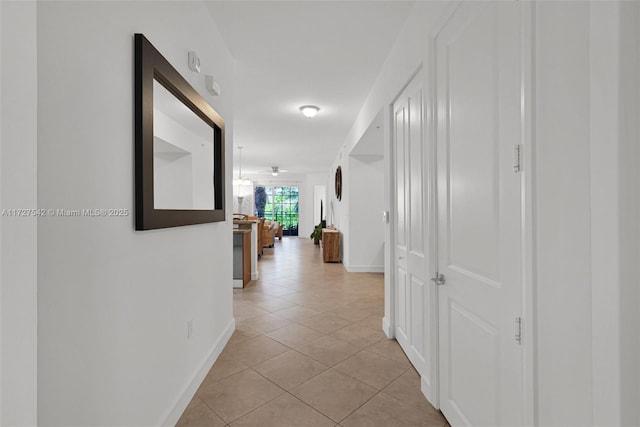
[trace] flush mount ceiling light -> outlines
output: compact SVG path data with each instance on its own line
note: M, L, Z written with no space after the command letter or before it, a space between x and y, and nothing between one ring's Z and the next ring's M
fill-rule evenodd
M304 105L299 108L300 110L306 117L311 118L315 116L316 116L320 109L319 107L312 105Z

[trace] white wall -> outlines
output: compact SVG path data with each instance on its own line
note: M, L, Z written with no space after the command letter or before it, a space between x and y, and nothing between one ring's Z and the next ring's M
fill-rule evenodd
M33 216L0 216L0 426L32 426L37 422L37 218ZM0 53L0 91L1 95L0 136L0 210L37 208L37 81L36 2L4 2L0 3Z
M206 7L199 2L38 2L38 206L44 208L128 208L132 215L125 217L97 218L73 217L40 218L38 225L38 417L42 425L156 425L174 423L232 330L232 237L230 221L142 232L134 232L133 85L133 33L142 32L154 45L226 120L227 207L231 207L231 175L233 62ZM204 87L204 73L215 75L223 88L223 97L210 97ZM187 51L198 51L204 72L196 75L187 69ZM193 320L193 336L187 340L187 322Z
M634 3L592 2L588 3L539 3L536 8L537 41L536 46L536 160L537 272L539 421L541 425L639 425L638 404L640 399L638 375L640 360L636 329L638 324L638 200L639 188L637 167L638 151L638 5Z
M327 189L326 199L327 201L326 221L327 226L332 226L336 228L340 231L340 256L341 260L344 265L349 265L350 244L349 237L349 205L348 201L351 193L349 183L350 176L349 167L349 157L344 146L339 153L331 168L329 175L324 177L326 179L323 183ZM337 199L335 191L335 175L338 166L340 166L342 175L341 200Z
M386 109L382 108L365 132L351 149L342 166L343 172L343 198L338 207L342 223L341 228L344 248L343 253L343 262L346 270L350 272L384 272L384 225L382 221L382 215L385 205L385 192L384 121L383 116ZM331 178L333 182L331 189L335 194L335 179Z
M384 177L385 161L382 155L346 155L344 150L340 154L333 165L329 177L324 176L327 190L325 208L327 224L335 226L341 233L341 257L346 270L352 272L384 272L384 232L385 226L382 222L382 213L385 209ZM339 165L342 169L342 197L339 201L335 194L335 172Z
M308 238L319 221L315 221L315 216L319 216L319 209L316 213L314 209L314 187L321 185L326 185L326 174L307 174L305 178L304 182L300 189L300 195L299 216L300 220L299 229L299 237ZM326 187L324 207L324 212L325 218L327 218L328 208L328 199L330 192L330 188Z
M640 303L637 283L640 272L638 257L640 253L639 202L640 183L637 169L640 107L639 85L640 65L640 6L637 2L603 3L593 2L590 6L590 72L591 190L591 249L592 257L593 343L594 401L598 402L593 411L593 424L640 425L640 414L637 403L640 399L638 376L628 374L640 371L640 347L636 331L640 320L637 308Z
M384 158L380 156L364 156L349 156L349 199L343 199L349 208L348 234L345 234L345 239L349 238L349 253L344 263L348 272L384 272L384 225L382 221L382 213L384 206Z
M313 205L313 224L316 225L320 224L322 220L326 219L326 185L313 185L314 196Z
M245 214L250 216L254 216L255 212L255 200L253 192L255 188L255 182L253 188L250 195L243 197L242 204L240 205L238 197L233 194L232 201L232 213L240 213Z
M640 341L639 329L640 321L640 290L637 285L640 274L640 189L640 174L637 169L640 162L640 124L638 120L640 112L640 5L636 2L626 2L620 4L620 38L625 41L621 44L620 53L619 109L620 145L618 160L620 165L619 182L620 186L619 199L619 216L620 259L617 261L620 269L620 298L621 310L619 315L621 343L620 369L621 379L620 389L621 403L621 425L640 425ZM637 375L627 375L636 371Z
M624 184L623 204L622 215L622 263L623 268L622 281L622 334L627 340L623 342L622 355L622 372L632 374L623 376L622 393L622 423L628 425L640 425L640 406L636 404L640 399L640 327L640 314L637 309L640 304L640 290L636 284L640 275L640 200L640 173L637 167L640 162L640 148L638 144L640 137L640 124L638 120L640 113L640 82L637 78L640 74L640 6L636 3L623 3L621 16L623 29L622 35L625 40L629 39L635 41L624 45L623 56L629 59L621 75L623 88L628 82L634 82L629 87L634 90L623 91L622 123L625 145L621 157L625 173L621 180Z
M537 163L535 204L537 250L536 255L537 288L538 388L539 421L541 425L592 425L592 389L590 245L589 143L589 4L585 2L539 3L536 9L536 115L535 158Z

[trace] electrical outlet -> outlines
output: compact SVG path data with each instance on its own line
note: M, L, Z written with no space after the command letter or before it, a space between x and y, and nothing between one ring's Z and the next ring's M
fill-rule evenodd
M193 333L193 322L192 320L188 320L187 323L187 338L189 339L192 337Z

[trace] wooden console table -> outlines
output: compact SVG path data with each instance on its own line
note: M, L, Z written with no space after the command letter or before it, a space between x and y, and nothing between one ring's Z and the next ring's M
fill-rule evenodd
M330 229L326 228L322 230L322 240L323 262L340 262L340 234L339 230L335 229Z
M245 230L238 229L233 231L233 276L234 288L243 288L251 279L251 229Z
M256 280L259 278L258 265L258 256L261 252L262 248L260 247L261 243L260 233L262 232L259 220L234 220L234 228L242 230L251 230L251 280Z

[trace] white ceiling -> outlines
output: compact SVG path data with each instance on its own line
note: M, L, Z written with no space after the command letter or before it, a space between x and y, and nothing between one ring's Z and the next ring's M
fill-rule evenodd
M385 59L413 5L412 1L239 1L207 1L210 12L236 61L236 76L234 116L234 177L238 172L238 146L242 146L242 175L269 171L273 165L289 170L291 174L326 172L331 166ZM297 109L304 104L318 105L322 111L314 118L308 119Z

